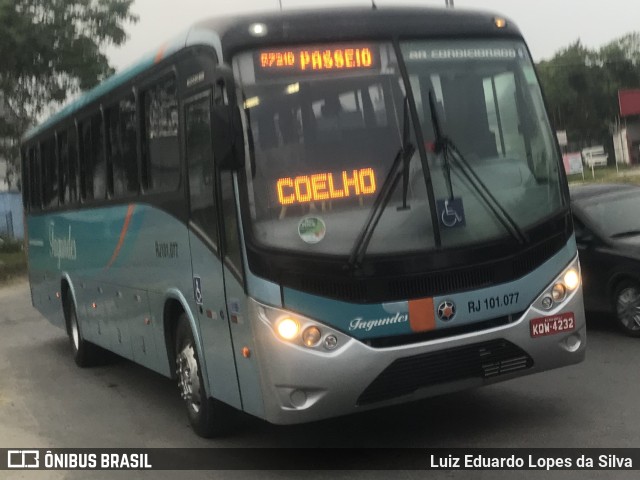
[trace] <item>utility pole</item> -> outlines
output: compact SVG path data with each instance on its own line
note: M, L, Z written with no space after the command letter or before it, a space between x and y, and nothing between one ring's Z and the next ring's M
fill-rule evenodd
M449 8L454 8L454 0L445 0L446 7Z

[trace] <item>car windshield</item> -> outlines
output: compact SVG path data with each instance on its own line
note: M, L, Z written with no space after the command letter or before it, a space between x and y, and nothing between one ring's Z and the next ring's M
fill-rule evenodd
M640 220L637 213L640 206L640 189L634 189L597 197L597 200L585 202L582 208L586 214L605 236L612 238L622 238L640 235Z
M471 42L478 51L490 50L514 52L510 57L435 58L434 51L468 51L469 42L414 42L401 44L427 150L427 165L431 172L437 205L430 205L422 162L418 150L391 173L401 152L407 152L406 143L417 146L416 127L403 113L407 94L391 43L335 44L258 50L238 55L233 62L241 82L251 156L246 168L247 189L253 239L260 245L276 249L335 255L350 255L389 174L402 174L384 206L366 248L366 254L404 253L436 248L435 222L445 248L508 237L511 233L497 211L515 219L518 228L524 229L555 213L562 205L557 156L533 68L522 43L493 41ZM457 164L452 166L450 189L445 181L443 156L433 151L434 134L429 103L435 106L445 135L454 143L470 168L499 205L487 205L474 182L469 182ZM410 138L402 138L405 119L409 122ZM430 56L428 61L418 57L425 51ZM438 220L432 223L431 212L437 212ZM436 103L427 100L431 91Z

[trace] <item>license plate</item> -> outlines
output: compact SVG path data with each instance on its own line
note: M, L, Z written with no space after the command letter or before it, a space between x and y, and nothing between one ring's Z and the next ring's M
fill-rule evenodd
M551 316L533 319L531 320L530 324L531 338L557 334L574 330L575 328L575 317L573 312L569 312Z

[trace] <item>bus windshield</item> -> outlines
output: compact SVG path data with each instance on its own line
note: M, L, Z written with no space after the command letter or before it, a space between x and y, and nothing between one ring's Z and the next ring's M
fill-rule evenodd
M407 96L392 44L368 43L268 49L244 53L236 58L236 67L241 79L251 152L246 173L253 239L264 247L317 254L350 255L388 176L403 148L404 106ZM418 149L405 162L368 244L367 254L407 253L432 249L437 245L433 226L436 222L444 249L510 236L495 207L489 204L465 170L472 169L474 177L488 189L501 210L523 230L556 212L562 205L557 156L533 69L523 44L515 41L412 42L401 44L426 151L437 206L429 204L423 166ZM441 129L465 163L451 162L433 146L435 141L432 108ZM415 126L411 124L410 143L417 144ZM437 222L431 221L434 210L438 216Z

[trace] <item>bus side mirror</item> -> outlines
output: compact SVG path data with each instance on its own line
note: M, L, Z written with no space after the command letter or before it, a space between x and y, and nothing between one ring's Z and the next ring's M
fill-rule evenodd
M245 155L243 130L240 110L237 103L235 84L233 73L230 68L218 67L216 71L216 79L214 89L214 102L212 114L213 153L217 167L224 170L235 170L243 167Z

